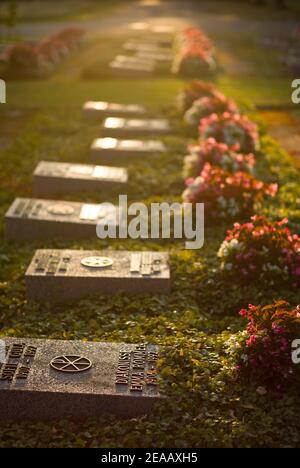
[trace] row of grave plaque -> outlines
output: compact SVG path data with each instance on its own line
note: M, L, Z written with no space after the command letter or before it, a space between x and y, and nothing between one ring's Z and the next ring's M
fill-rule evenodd
M118 54L110 64L110 70L118 76L122 75L125 77L137 77L152 76L158 71L160 62L161 63L167 64L168 69L170 69L172 60L172 48L173 46L172 41L164 40L153 40L149 39L142 41L134 39L128 41L124 44L123 48L127 55Z
M149 411L153 404L165 398L159 392L157 366L159 355L159 347L145 343L133 344L88 342L19 338L5 338L0 341L0 418L13 421L34 420L46 420L71 416L78 418L93 416L108 412L124 417L136 417ZM29 241L60 237L64 239L91 238L96 235L96 225L100 223L118 224L118 208L111 205L73 202L51 199L52 196L90 191L108 191L112 186L120 190L128 181L128 171L122 167L110 167L113 162L161 153L167 150L159 140L139 140L134 137L150 137L169 134L172 130L167 120L146 118L147 112L143 106L123 105L89 101L82 108L86 116L102 119L102 137L94 141L91 148L92 159L96 164L106 162L107 166L40 161L33 174L33 192L38 198L16 198L5 215L5 231L8 239L14 241ZM76 300L99 293L111 295L121 291L128 293L170 293L169 255L164 252L93 251L41 249L36 251L24 277L29 301L57 303ZM139 47L138 53L148 54L147 62L167 59L167 50L159 50L156 44L155 48ZM129 42L124 49L129 50L135 45Z

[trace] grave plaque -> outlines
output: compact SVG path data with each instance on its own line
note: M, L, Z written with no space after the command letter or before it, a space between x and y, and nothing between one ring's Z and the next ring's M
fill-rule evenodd
M154 60L157 62L167 63L171 63L172 59L171 55L167 53L163 52L151 51L137 51L136 54L137 57L143 59L147 59Z
M114 225L118 224L118 208L111 205L91 204L86 204L77 202L50 200L18 198L12 203L5 216L5 232L8 240L19 241L32 241L38 239L45 239L60 238L67 239L96 238L96 225L100 223Z
M171 49L166 47L162 47L156 42L152 41L147 42L143 42L131 40L131 41L126 42L123 46L125 50L132 52L144 52L160 54L159 53L165 54L169 54L170 57L171 55Z
M114 189L119 190L124 187L128 180L127 170L125 168L66 163L56 162L49 162L41 161L36 168L33 175L33 192L35 196L52 196L62 194L79 193L85 191L106 192Z
M166 294L170 292L170 275L168 254L163 252L143 252L109 251L59 250L37 250L28 268L25 276L28 299L37 302L59 302L76 300L94 294L113 294L123 291L130 294L141 293L159 293Z
M176 27L171 25L155 25L150 28L151 33L152 32L158 34L172 34L176 33ZM171 44L171 39L170 42Z
M48 420L67 417L78 418L97 416L106 413L112 413L121 417L135 417L144 414L150 410L153 404L163 399L159 392L157 366L159 355L159 347L147 343L131 344L100 342L89 342L20 338L4 338L0 343L5 349L4 358L0 365L0 419L12 421L37 420Z
M156 140L125 140L107 137L108 138L101 138L94 140L91 149L91 155L94 162L104 162L107 164L123 160L124 158L128 159L141 158L162 153L167 151L167 149L163 142Z
M167 135L172 133L172 128L169 121L165 119L130 119L109 117L104 120L102 127L103 134L108 137L123 138L129 137L146 136L154 136Z
M119 55L109 64L110 68L113 73L118 77L121 75L127 77L152 76L156 70L156 66L155 61L147 59L143 59L133 56L129 56Z
M132 104L127 105L123 104L112 103L97 101L89 101L84 104L83 108L83 112L85 116L99 118L103 117L104 118L109 116L114 117L138 117L142 116L146 114L146 110L144 106Z

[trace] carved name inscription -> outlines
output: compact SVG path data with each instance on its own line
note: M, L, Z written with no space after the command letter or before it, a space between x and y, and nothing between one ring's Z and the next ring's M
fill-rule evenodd
M37 348L34 346L27 345L24 343L13 343L6 348L6 353L5 362L0 364L0 381L5 381L10 382L14 380L26 380L28 377L36 354Z
M143 344L138 344L133 351L120 350L118 364L115 381L117 391L121 391L125 389L131 393L134 392L142 392L150 387L156 387L158 384L158 378L156 365L158 358L158 353L148 349L147 345Z
M149 252L145 252L141 253L135 253L131 254L131 258L130 271L133 275L134 273L139 274L143 276L149 276L152 274L156 274L160 273L161 269L161 259L156 255Z
M41 207L42 209L42 204L33 200L22 200L20 201L19 201L14 211L14 215L20 217L26 218L33 217L37 217L39 214Z
M71 259L70 255L61 255L53 253L42 254L35 259L35 268L36 272L43 273L47 275L54 275L57 273L66 273L67 271L68 265Z

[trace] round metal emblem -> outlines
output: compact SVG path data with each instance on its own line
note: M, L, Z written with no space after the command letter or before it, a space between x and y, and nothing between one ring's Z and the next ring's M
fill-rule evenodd
M96 256L92 256L90 257L86 257L81 260L81 264L84 266L92 268L103 268L111 266L113 264L113 260L111 258L107 257Z
M66 372L71 373L82 372L87 370L91 367L92 363L88 358L80 356L74 355L61 355L63 356L58 356L52 359L49 365L54 369L61 372Z
M50 214L57 215L61 215L65 216L73 214L74 210L74 208L73 207L69 205L59 204L53 204L55 205L51 205L48 207L48 211Z

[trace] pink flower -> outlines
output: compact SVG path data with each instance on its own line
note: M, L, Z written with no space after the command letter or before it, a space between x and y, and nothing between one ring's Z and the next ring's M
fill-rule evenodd
M256 342L256 337L255 335L251 335L249 339L246 341L246 345L249 346L251 346L255 344Z

